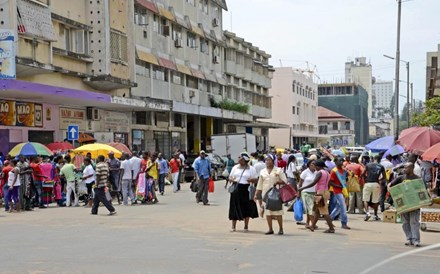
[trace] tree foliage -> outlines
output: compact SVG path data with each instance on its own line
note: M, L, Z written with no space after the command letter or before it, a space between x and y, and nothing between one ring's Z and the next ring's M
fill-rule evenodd
M412 120L412 124L414 125L423 126L435 126L440 124L440 97L435 97L426 101L426 106L423 113L414 113Z

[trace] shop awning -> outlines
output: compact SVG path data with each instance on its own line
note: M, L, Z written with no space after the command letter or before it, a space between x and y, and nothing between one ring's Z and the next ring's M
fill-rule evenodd
M152 1L148 0L138 0L134 1L139 5L155 13L159 14L159 11L155 4Z
M57 41L57 36L53 27L50 9L45 5L23 0L17 0L17 7L18 10L17 15L17 23L18 33L48 41Z
M180 64L176 63L177 68L177 72L178 71L180 72L188 75L192 75L190 68L182 64Z
M184 18L183 16L176 13L175 16L176 22L181 26L189 30L191 30L191 26L188 23Z
M243 123L231 122L225 122L225 124L230 125L232 125L244 127L266 128L289 128L289 126L284 124L275 123L269 122L258 121L254 122Z
M137 47L136 48L137 58L145 62L150 63L155 65L159 65L159 63L156 57L152 54L142 50Z
M214 4L215 3L226 11L228 10L227 7L226 1L224 0L213 0Z
M204 36L208 39L214 42L217 42L215 35L212 35L211 31L207 28L204 26L202 26L202 28L204 32Z
M159 64L164 67L169 69L176 70L177 70L176 65L174 62L168 59L161 57L159 57Z
M193 76L201 79L205 79L204 73L202 71L195 69L191 68L191 71Z
M215 74L218 83L222 85L227 85L227 81L226 80L222 75L223 74L217 73L216 72L216 76Z
M176 21L175 18L175 17L172 12L164 8L159 7L159 11L160 15L166 18L171 21Z
M206 78L206 80L217 83L217 79L214 72L211 70L205 69L204 72L204 74Z
M199 35L199 36L204 37L204 33L202 29L195 23L191 22L192 31Z

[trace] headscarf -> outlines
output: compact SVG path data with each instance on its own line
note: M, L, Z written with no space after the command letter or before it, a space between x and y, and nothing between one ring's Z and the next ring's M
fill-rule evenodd
M250 161L250 157L247 152L242 152L240 155L240 156L245 162L249 162Z

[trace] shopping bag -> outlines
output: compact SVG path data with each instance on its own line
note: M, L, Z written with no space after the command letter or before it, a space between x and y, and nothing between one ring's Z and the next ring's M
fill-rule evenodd
M213 179L211 178L209 178L208 183L208 192L212 192L210 193L214 192L215 184Z
M277 211L282 210L282 208L283 202L281 201L280 192L278 188L274 186L266 193L263 199L265 201L266 205L266 209L272 211Z
M294 219L298 222L299 222L303 221L303 213L304 209L302 201L300 198L297 198L294 204Z
M107 200L111 202L112 200L112 198L108 188L109 187L105 187L105 195Z
M282 202L285 203L292 201L297 195L296 191L292 185L290 184L285 184L284 186L279 189L280 193L280 197Z
M193 192L197 192L198 190L198 183L195 179L191 182L190 187L191 191Z
M88 194L87 187L84 181L82 180L78 181L77 180L78 188L78 196L79 196L83 195Z
M357 175L353 175L348 178L347 184L348 192L360 192L360 188L359 177Z
M229 173L227 169L223 169L225 170L222 172L222 177L227 178L229 177Z
M256 194L256 189L255 185L251 184L250 184L248 188L249 196L249 200L252 200L250 201L254 200L255 192Z
M142 201L144 201L146 188L146 182L145 173L140 173L138 177L137 184L136 192L136 196L137 200Z

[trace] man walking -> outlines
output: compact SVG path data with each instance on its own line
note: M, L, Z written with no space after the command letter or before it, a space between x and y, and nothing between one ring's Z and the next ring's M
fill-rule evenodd
M353 156L352 156L349 164L346 165L346 170L351 172L351 176L356 176L354 180L358 180L360 187L360 191L358 192L353 192L349 193L348 213L353 214L355 214L355 209L357 208L360 214L364 214L364 210L362 200L362 191L361 176L363 172L363 167L357 162L358 158L359 157Z
M204 205L208 206L210 205L208 199L208 180L211 174L212 170L211 164L206 155L205 151L202 150L199 157L197 157L193 164L193 168L194 168L196 174L196 178L198 181L198 190L196 196L196 202L199 203L202 201Z
M108 165L104 161L104 155L99 155L97 159L96 172L96 178L95 182L96 186L94 190L93 207L92 205L91 215L97 215L98 213L99 204L101 201L109 211L109 215L113 215L116 214L116 210L112 205L110 201L108 201L105 194L105 190L107 183L109 172Z
M386 180L386 173L384 168L380 163L381 157L377 155L375 158L376 162L371 163L367 164L364 171L362 175L364 177L365 175L365 184L363 190L363 195L364 209L366 213L364 221L368 221L371 216L369 210L369 204L370 200L374 211L374 220L378 221L380 219L377 214L380 195L380 177L382 180Z
M159 152L157 162L158 162L159 172L159 180L158 178L159 184L159 189L160 193L163 197L164 194L165 186L165 178L169 171L169 169L168 162L163 158L163 154Z
M336 206L332 211L330 216L332 220L335 220L336 216L340 216L342 227L344 229L352 229L347 225L348 219L347 215L346 210L345 198L343 194L343 188L346 186L347 172L343 167L343 159L340 157L336 157L334 161L335 161L336 167L331 171L329 184L333 187L333 191L336 202Z
M404 245L408 246L413 245L420 248L420 209L400 214L402 221L402 227L405 234L407 240ZM390 183L388 187L392 187L401 183L407 180L419 179L420 177L414 174L414 164L410 162L404 163L404 175L399 176Z
M173 192L175 193L179 190L178 185L178 181L179 171L182 165L179 158L179 153L176 152L171 160L170 159L169 165L171 170L171 174L173 179Z
M38 157L35 157L33 162L29 165L32 169L32 173L34 186L36 190L35 198L34 202L34 206L39 206L39 208L46 208L43 203L42 200L42 186L43 182L47 177L42 174L42 171L40 166L41 162L41 158L37 156Z
M128 205L128 197L129 195L132 204L136 203L134 196L133 189L132 191L133 171L132 164L130 160L130 156L126 153L123 153L122 157L123 161L121 162L122 176L122 187L123 205Z
M66 184L66 206L71 206L71 195L73 191L74 197L74 206L79 206L78 202L78 196L76 192L75 179L75 166L71 163L71 159L70 155L66 155L64 158L65 162L66 162L63 166L60 171L60 175L65 177L67 183Z

